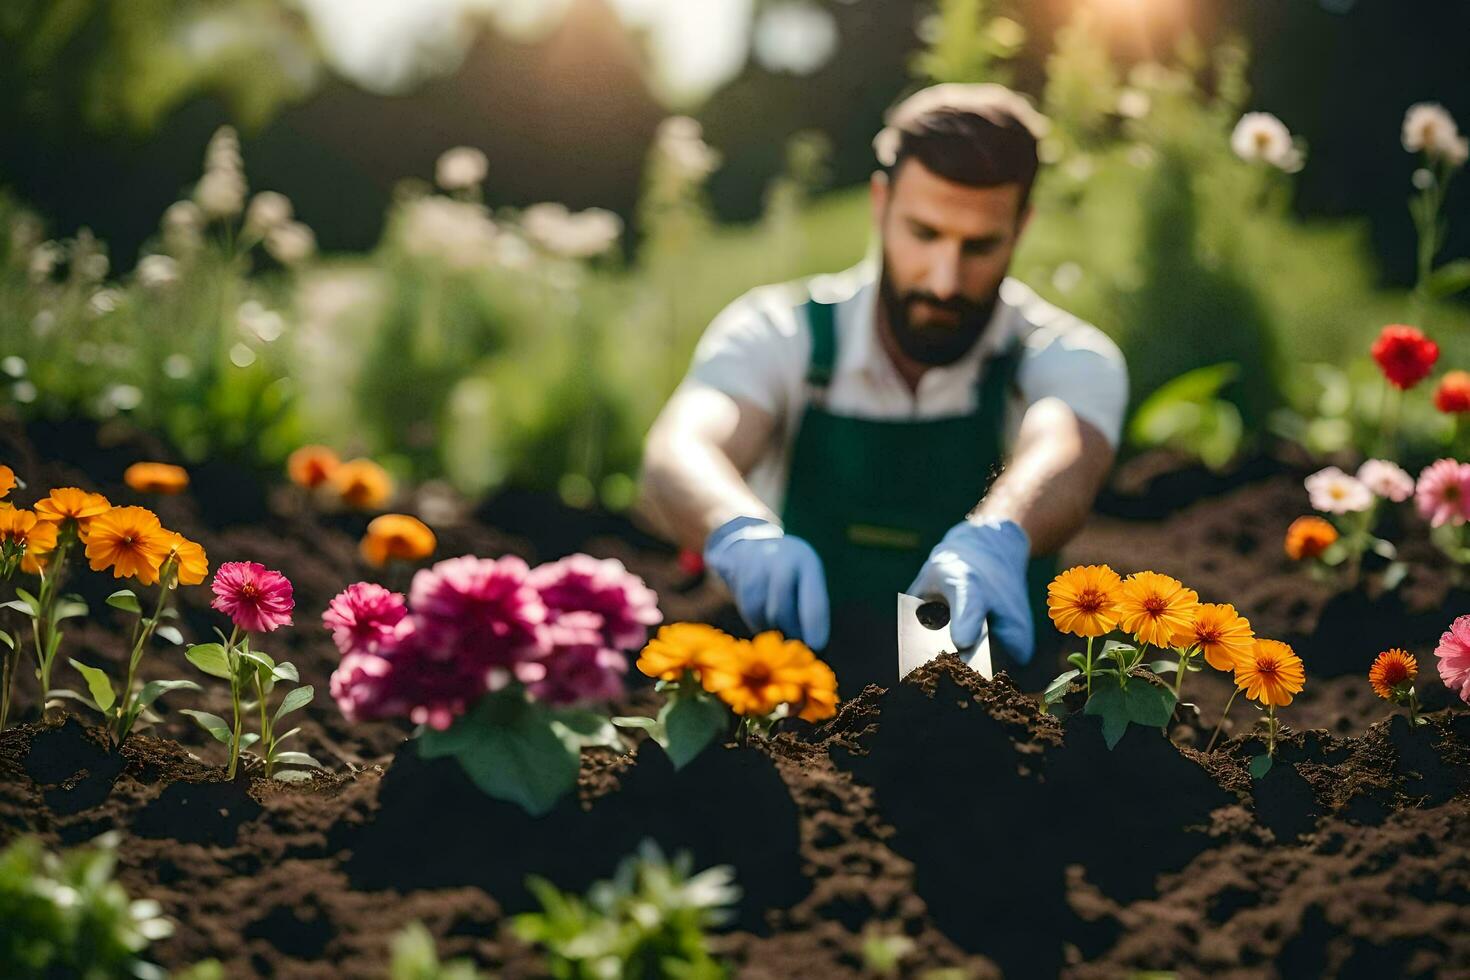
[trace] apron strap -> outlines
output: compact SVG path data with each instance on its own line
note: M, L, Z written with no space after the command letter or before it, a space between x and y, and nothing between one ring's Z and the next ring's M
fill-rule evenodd
M811 356L805 378L806 383L816 389L825 389L830 383L834 368L836 353L835 320L835 305L810 298L805 305L812 345Z

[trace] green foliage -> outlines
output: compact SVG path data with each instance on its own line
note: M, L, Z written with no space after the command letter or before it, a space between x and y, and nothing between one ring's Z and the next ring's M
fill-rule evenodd
M1167 447L1187 455L1194 455L1215 471L1223 470L1237 455L1244 435L1242 419L1235 405L1221 397L1221 392L1238 374L1238 365L1227 363L1199 368L1185 373L1163 384L1140 404L1129 423L1128 437L1133 444L1142 448Z
M1160 729L1167 725L1176 703L1173 693L1161 684L1155 684L1143 677L1135 677L1124 686L1121 675L1108 675L1095 682L1093 694L1087 703L1083 713L1100 717L1105 740L1109 749L1114 748L1130 724Z
M728 972L709 955L704 932L730 918L727 908L739 898L731 867L719 866L691 876L692 859L685 853L668 862L654 842L645 840L637 855L623 859L612 880L595 882L585 898L561 892L552 883L533 877L526 882L542 906L542 912L519 915L514 922L520 937L545 947L552 975L560 980L651 980L655 978L679 978L683 980L719 980Z
M938 82L1006 81L1008 74L1000 63L1018 54L1026 39L1024 28L1012 18L993 15L993 0L940 0L936 11L921 23L920 34L928 42L926 47L914 60L914 71L918 76Z
M279 764L321 769L321 763L305 752L283 750L282 744L300 731L298 727L281 734L277 732L279 722L287 715L306 706L314 699L314 689L311 685L289 688L272 711L269 701L277 686L299 682L299 670L289 662L277 662L266 653L250 648L248 640L232 636L227 642L189 645L185 658L205 675L229 682L233 714L230 721L203 710L185 708L182 713L192 718L196 724L229 750L228 772L233 777L242 750L258 743L266 777L284 781L303 781L310 775L301 769L277 770ZM245 720L256 714L258 732L244 732Z
M420 922L414 922L404 928L393 938L388 973L389 980L478 980L482 976L469 960L457 960L446 963L440 962L432 935Z
M65 976L88 980L113 980L120 977L163 978L163 971L140 958L150 941L170 935L172 928L155 901L131 899L114 879L116 833L101 838L92 846L73 849L60 855L46 851L34 837L20 837L0 854L0 958L7 979L24 980Z
M671 693L654 720L644 717L621 717L613 719L613 723L622 727L644 729L667 753L676 769L681 769L695 758L717 737L729 730L730 714L721 702L706 693L696 682L668 684L662 689Z

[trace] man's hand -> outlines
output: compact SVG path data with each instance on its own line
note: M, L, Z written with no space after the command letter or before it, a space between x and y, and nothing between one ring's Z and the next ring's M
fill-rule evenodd
M752 517L736 517L709 534L704 551L705 564L719 575L732 592L738 609L752 630L777 629L790 638L799 639L817 650L826 646L830 632L830 615L828 594L821 560L811 545L801 538L787 535L772 522Z
M992 639L1019 664L1026 665L1033 657L1035 641L1026 577L1030 546L1026 532L1015 521L986 517L955 524L933 550L907 593L924 598L944 598L951 611L950 634L961 650L976 644L987 616L991 618Z

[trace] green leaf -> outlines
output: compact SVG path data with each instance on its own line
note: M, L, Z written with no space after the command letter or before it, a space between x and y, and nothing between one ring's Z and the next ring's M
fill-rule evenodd
M63 698L78 701L93 710L102 713L102 709L91 699L73 690L53 688L47 694L47 699L54 698Z
M266 674L273 673L276 664L268 655L261 652L248 649L242 649L237 652L243 661L247 661Z
M1384 592L1392 592L1404 581L1409 571L1409 566L1406 562L1396 561L1388 566L1383 573L1381 582Z
M1155 674L1173 673L1178 671L1179 665L1177 661L1159 660L1150 664L1149 667Z
M1108 640L1103 643L1102 655L1117 658L1123 656L1131 656L1139 653L1136 645L1130 642L1115 640Z
M156 627L154 632L156 636L176 646L184 644L184 637L178 628L169 624L164 624Z
M99 669L83 664L69 657L70 664L82 674L86 680L90 692L94 700L102 712L106 712L110 710L115 702L115 695L111 686L110 680L104 672Z
M0 603L0 609L10 609L28 616L34 617L36 614L32 608L25 602L19 599L15 599Z
M17 595L27 608L24 610L33 616L39 616L41 612L41 604L38 598L24 588L17 587L15 591Z
M1427 291L1436 298L1448 297L1470 288L1470 259L1459 259L1446 263L1431 273L1426 282Z
M1075 652L1068 655L1066 660L1080 671L1086 670L1087 664L1085 654L1079 652Z
M106 604L114 608L140 615L142 611L140 603L136 595L130 589L123 589L115 592L107 597Z
M1084 714L1101 716L1102 728L1105 741L1109 749L1114 748L1125 732L1129 722L1124 690L1112 683L1095 687L1092 697L1088 700L1084 709Z
M674 697L661 716L667 740L664 746L676 769L680 769L694 759L710 742L724 731L728 721L726 709L718 702L697 692Z
M1271 755L1267 754L1263 754L1253 758L1249 764L1248 768L1251 775L1257 779L1263 778L1270 770L1273 764L1273 759Z
M241 736L240 745L241 749L247 748L260 740L260 735L256 733L246 733Z
M1043 693L1043 699L1045 704L1053 704L1060 701L1068 689L1073 678L1081 675L1081 670L1070 670L1059 675L1050 682Z
M518 703L511 698L486 697L468 714L458 719L446 732L426 731L420 738L420 752L427 758L454 755L468 776L487 795L519 805L534 817L552 810L560 798L575 787L580 755L570 750L553 729L549 714L538 705Z
M155 680L145 684L140 693L136 705L136 710L148 707L164 693L175 690L185 690L202 691L201 687L196 682L185 680Z
M312 778L312 774L304 770L288 770L276 771L271 778L283 782L307 782Z
M597 712L584 709L561 709L552 711L552 726L570 749L577 750L586 747L600 746L621 749L622 745L615 728L607 717Z
M276 736L274 740L276 745L297 734L301 731L300 727L296 727L283 734Z
M217 643L193 644L186 652L186 659L207 675L222 679L230 680L231 676L227 656L223 646Z
M288 692L281 702L273 716L273 723L279 721L281 717L304 706L312 701L314 696L314 688L309 685L297 688Z
M1172 715L1177 700L1172 692L1161 686L1149 683L1140 678L1137 682L1129 685L1123 693L1129 721L1148 727L1161 728L1167 725Z
M292 664L288 662L278 662L273 669L273 675L277 680L288 681L292 683L299 683L300 678L297 668Z
M304 752L294 751L276 752L273 757L273 761L280 764L305 765L320 769L324 768L320 762L310 755Z
M643 716L615 716L609 719L614 726L652 731L659 728L659 723L656 719Z
M191 717L218 741L228 744L231 737L231 729L229 724L222 718L209 712L195 709L181 709L180 713Z
M68 597L57 602L53 610L53 621L58 622L68 619L86 615L89 611L87 604L81 600Z
M12 650L16 650L17 644L15 638L8 632L0 631L0 642L2 642Z

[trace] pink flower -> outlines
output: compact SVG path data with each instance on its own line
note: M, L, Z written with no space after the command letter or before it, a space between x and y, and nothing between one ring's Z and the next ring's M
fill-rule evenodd
M1406 471L1391 461L1380 459L1369 459L1362 464L1357 473L1357 479L1376 495L1393 502L1402 502L1414 495L1415 481Z
M538 631L547 618L547 610L536 590L527 581L529 569L523 560L510 555L497 560L467 556L441 561L416 573L410 588L409 602L418 635L417 645L432 659L460 660L473 669L506 668L522 660L533 659L547 651Z
M438 730L446 730L476 700L488 690L488 674L467 669L463 662L429 656L420 644L411 618L401 620L374 654L355 652L346 654L331 678L330 691L346 719L352 722L401 716Z
M278 571L270 570L256 562L227 562L219 566L211 584L215 597L211 604L213 608L228 615L239 629L249 632L271 632L284 625L291 625L294 605L291 583Z
M1325 468L1307 477L1304 483L1314 509L1327 513L1342 514L1367 510L1373 501L1372 493L1358 480L1334 466Z
M1443 634L1435 652L1439 674L1445 685L1464 701L1470 704L1470 615L1462 615L1454 620L1447 631Z
M1446 524L1463 525L1470 516L1470 465L1450 459L1441 459L1427 466L1420 474L1415 492L1416 506L1421 516L1428 520L1432 527L1439 527Z
M360 582L349 586L331 601L322 618L323 625L332 632L334 641L342 654L359 653L374 654L393 637L394 627L408 614L403 596L374 583Z
M537 590L550 613L586 612L598 614L604 646L616 649L637 649L647 642L648 628L661 622L662 616L657 607L657 594L616 559L597 559L585 554L576 554L540 566L530 573L528 581Z
M626 655L603 645L602 616L589 612L572 612L564 614L543 629L551 647L550 652L539 659L515 665L516 676L536 699L556 705L608 701L623 694L623 675L629 670Z

